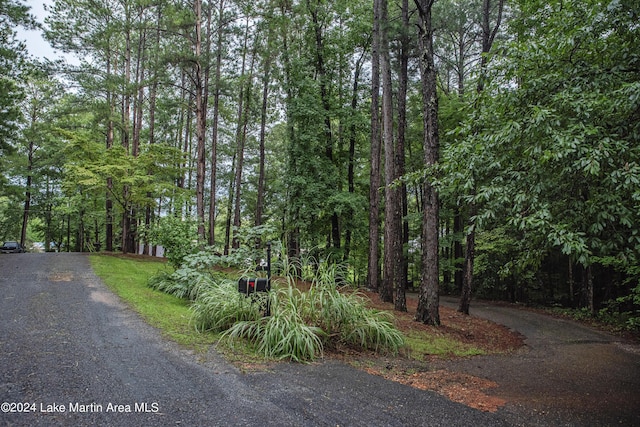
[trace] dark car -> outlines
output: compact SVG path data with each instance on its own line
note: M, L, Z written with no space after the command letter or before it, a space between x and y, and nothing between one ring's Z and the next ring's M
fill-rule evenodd
M9 242L4 242L2 246L0 248L0 252L3 253L23 253L24 251L23 247L18 242L12 241L7 241Z

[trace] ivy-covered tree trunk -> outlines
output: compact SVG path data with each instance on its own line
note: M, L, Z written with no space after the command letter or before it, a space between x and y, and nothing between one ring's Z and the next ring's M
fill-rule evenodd
M423 193L424 205L422 223L422 282L420 288L418 305L416 313L416 320L431 325L440 325L439 308L439 206L438 193L428 176L423 183ZM430 170L437 165L439 153L438 120L438 105L433 45L432 8L434 0L415 0L419 15L419 32L420 64L422 85L424 134L423 139L425 167Z

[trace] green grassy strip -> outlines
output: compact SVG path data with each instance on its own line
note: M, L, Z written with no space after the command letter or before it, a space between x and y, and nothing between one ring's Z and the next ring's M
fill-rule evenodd
M100 255L91 255L90 261L95 273L99 276L108 287L143 318L146 322L160 330L163 335L179 344L196 351L205 351L207 347L216 342L219 336L215 334L199 334L191 322L191 314L188 301L148 288L147 283L149 278L161 270L170 268L164 262L147 260L142 261L114 256Z
M445 336L441 336L429 335L425 333L418 333L414 332L405 337L405 342L409 349L408 354L410 358L417 360L424 360L428 356L438 356L443 358L472 356L486 354L486 352L480 349Z

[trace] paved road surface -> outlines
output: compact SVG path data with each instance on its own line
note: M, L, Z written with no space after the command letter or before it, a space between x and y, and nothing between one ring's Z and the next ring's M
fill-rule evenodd
M222 361L214 359L205 364L198 363L193 356L164 341L155 330L144 323L115 297L90 271L87 256L80 254L17 254L0 256L0 401L11 404L9 409L30 410L30 413L0 413L0 425L15 426L273 426L462 426L507 425L496 415L486 414L449 401L441 396L383 380L338 363L306 365L286 364L275 371L256 374L242 374Z
M501 411L507 420L515 420L529 426L565 425L578 426L606 425L615 426L640 426L640 346L621 342L619 338L572 321L543 315L529 310L474 301L471 308L471 314L508 326L524 335L526 346L513 355L477 357L443 364L446 368L495 381L500 387L491 390L491 394L504 398L508 403ZM457 300L442 297L441 304L457 307Z
M484 413L450 401L434 393L417 390L370 375L335 362L306 365L283 364L266 373L242 374L214 355L205 363L165 340L115 297L92 273L85 254L20 254L0 256L0 402L9 403L9 410L30 410L26 413L0 413L0 426L103 426L426 426L579 425L640 425L639 405L629 408L628 403L638 402L640 355L613 342L613 338L586 330L558 337L550 329L573 330L571 324L549 329L545 316L518 315L504 308L474 307L477 314L496 318L528 335L527 348L515 356L473 358L447 366L497 381L501 385L497 391L511 402L495 414ZM588 389L610 379L611 389L605 396L590 396ZM594 406L587 415L568 404L584 399L581 408ZM586 363L582 349L593 355ZM543 385L557 379L552 390ZM567 367L546 360L569 362ZM592 379L582 380L585 368ZM587 388L577 395L574 386ZM605 364L597 361L605 354Z

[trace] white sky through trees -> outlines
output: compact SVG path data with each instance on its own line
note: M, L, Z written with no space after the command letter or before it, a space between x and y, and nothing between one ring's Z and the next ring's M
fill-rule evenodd
M62 58L66 59L67 62L75 62L75 58L71 55L65 54L52 48L50 44L44 39L40 30L29 30L19 27L17 30L17 38L26 43L27 49L30 55L42 60L46 58L53 61ZM53 0L23 0L20 2L30 7L29 13L33 15L40 24L44 24L44 21L48 13L45 10L45 5L51 4Z

